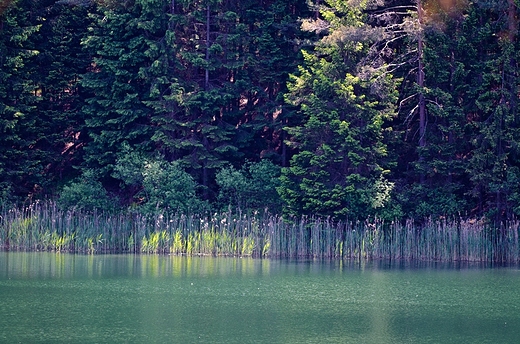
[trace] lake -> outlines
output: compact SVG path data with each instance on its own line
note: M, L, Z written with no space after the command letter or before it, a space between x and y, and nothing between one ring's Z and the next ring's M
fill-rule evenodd
M76 255L49 253L2 253L0 257L0 342L7 343L517 343L520 337L520 270L516 267L495 267L466 264L365 262L339 261L296 261L148 255Z

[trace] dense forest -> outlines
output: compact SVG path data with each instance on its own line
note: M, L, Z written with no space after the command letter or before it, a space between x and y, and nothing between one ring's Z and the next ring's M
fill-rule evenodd
M63 208L120 212L130 208L142 212L200 213L225 209L258 210L288 216L312 215L324 218L361 220L372 217L386 219L465 218L506 222L520 213L520 152L518 8L514 0L162 0L0 0L0 201L4 204L28 204L40 200L54 200Z

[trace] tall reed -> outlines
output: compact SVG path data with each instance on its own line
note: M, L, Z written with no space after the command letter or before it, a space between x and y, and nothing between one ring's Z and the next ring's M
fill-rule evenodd
M363 222L339 221L310 217L285 220L280 217L268 214L250 214L226 212L202 216L169 214L157 214L152 216L131 212L117 215L99 212L82 212L61 210L52 202L38 202L23 208L0 208L0 246L5 250L37 250L87 253L124 252L154 254L215 255L247 256L269 258L370 259L449 261L514 262L520 261L519 222L515 221L495 227L483 221L445 220L429 220L419 226L412 221L400 222L387 222L377 219Z

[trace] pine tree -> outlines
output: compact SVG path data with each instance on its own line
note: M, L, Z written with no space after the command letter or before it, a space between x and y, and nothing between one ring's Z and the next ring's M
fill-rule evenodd
M468 184L465 166L469 145L464 106L461 100L467 80L466 53L471 54L470 46L463 38L464 11L468 8L465 1L446 2L433 0L414 2L399 2L389 1L368 10L369 23L383 30L382 38L371 52L372 57L377 53L382 61L380 69L392 71L394 75L402 79L398 104L398 116L392 124L394 136L388 143L392 155L398 157L398 164L392 171L391 179L396 182L396 193L406 215L417 219L432 216L453 216L468 209L469 205L464 194ZM369 65L369 72L374 68Z
M176 47L176 69L171 72L177 76L178 83L174 91L165 92L162 100L155 103L155 115L152 121L158 126L153 138L165 156L172 160L177 160L206 188L205 197L214 198L216 185L214 179L217 172L229 163L238 167L248 161L258 161L261 155L268 155L278 161L281 153L279 135L284 104L281 96L290 69L295 65L295 61L287 58L287 51L293 51L293 43L289 40L296 36L298 31L290 21L296 19L298 6L303 7L300 2L264 1L260 5L255 1L225 1L221 3L192 1L177 3L170 24L173 34L173 43Z
M90 65L90 57L84 52L81 43L89 23L88 13L93 9L92 5L71 1L39 1L40 30L32 36L33 44L38 47L39 53L36 57L37 72L34 76L34 81L39 101L36 107L40 137L34 148L40 150L45 160L45 182L49 187L44 192L51 193L53 188L63 179L67 180L77 173L74 168L81 162L81 146L85 136L83 131L84 119L81 115L81 109L85 99L78 81L80 76L84 74Z
M291 136L291 144L299 151L293 157L289 168L283 169L279 191L289 214L306 214L341 217L346 216L351 219L361 219L384 211L389 201L392 184L386 179L383 165L386 154L383 124L393 116L392 105L396 95L391 73L384 73L373 78L363 78L358 67L367 55L372 42L369 35L363 34L364 27L362 7L351 6L346 2L333 2L334 7L321 10L321 16L327 20L308 23L315 29L325 26L328 32L315 48L315 53L304 53L305 64L301 66L298 75L293 75L289 88L288 102L298 107L303 120L301 125L288 127L287 131Z
M403 110L402 115L402 126L407 129L404 139L408 144L396 149L402 151L405 146L408 154L400 153L407 159L402 159L400 168L406 171L398 186L401 200L407 215L416 218L422 218L430 216L453 216L468 212L470 205L464 193L469 186L468 177L465 170L470 147L470 135L467 130L466 109L466 96L470 63L475 58L473 46L465 38L466 25L461 7L445 9L437 7L440 3L430 1L423 3L425 16L422 33L424 46L422 59L424 76L422 88L425 116L425 129L415 126L412 120L413 110Z
M486 44L479 43L477 50L478 58L472 71L474 79L473 87L475 103L470 122L475 130L472 141L474 146L467 169L472 183L470 194L476 201L477 214L486 215L497 223L510 218L518 212L520 169L518 158L519 157L520 127L518 120L518 88L519 84L518 65L518 43L516 17L517 8L508 1L478 2L479 11L475 14L479 16L480 26L473 34L484 40Z
M31 38L39 29L29 10L36 4L29 0L19 0L6 7L0 17L0 166L0 173L2 177L0 184L0 199L7 200L19 197L26 198L38 191L38 185L42 180L43 169L40 154L34 147L39 138L38 118L35 108L38 99L35 89L33 79L35 68L34 58L39 53L31 43Z
M167 83L164 79L168 75L155 75L156 71L161 68L163 53L161 46L165 38L168 18L164 9L165 1L130 1L113 7L103 8L101 13L93 14L95 22L88 37L83 42L93 57L92 69L82 78L81 83L90 95L83 109L86 127L90 140L85 148L85 165L97 170L101 179L105 181L109 180L116 160L125 142L138 151L145 152L153 151L151 118L154 111L148 102L154 100L157 95L159 84Z

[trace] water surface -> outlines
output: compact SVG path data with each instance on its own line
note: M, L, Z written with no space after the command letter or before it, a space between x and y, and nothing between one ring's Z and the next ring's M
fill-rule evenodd
M520 337L520 270L514 267L484 267L469 265L372 263L262 260L233 258L185 257L146 255L101 255L91 256L45 253L0 253L0 342L13 343L301 343L517 343Z

